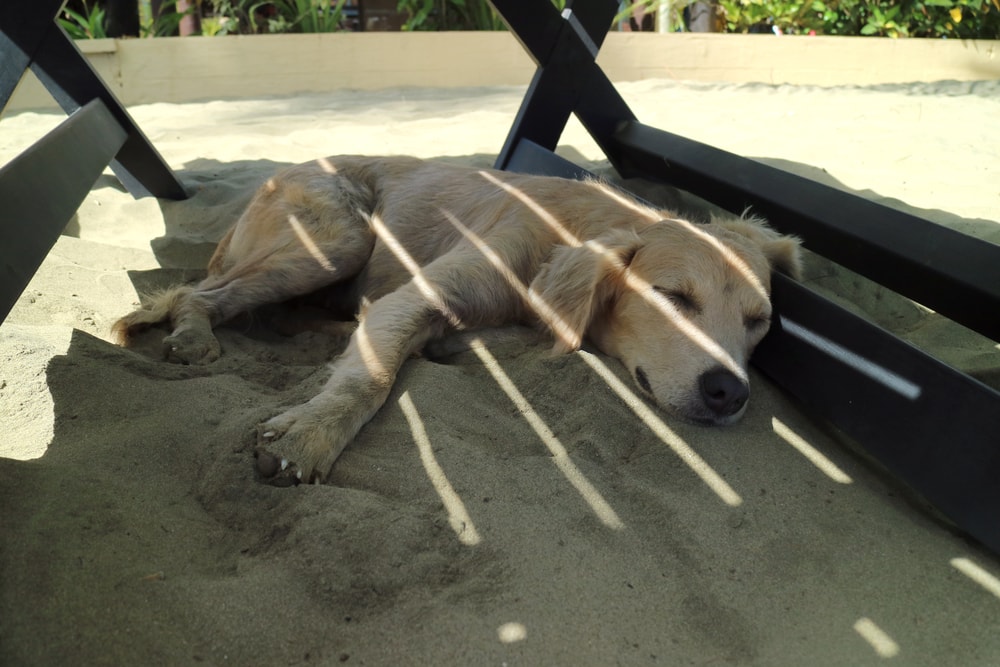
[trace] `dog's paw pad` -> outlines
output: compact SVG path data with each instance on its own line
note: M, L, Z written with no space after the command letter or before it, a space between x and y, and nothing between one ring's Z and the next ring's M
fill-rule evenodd
M162 347L164 356L167 360L178 363L202 365L210 363L218 359L221 354L221 347L217 339L210 333L206 335L192 330L182 330L168 336L163 339Z
M286 458L272 453L259 446L254 452L256 469L262 480L267 483L275 486L284 487L296 485L302 482L302 472L297 465Z

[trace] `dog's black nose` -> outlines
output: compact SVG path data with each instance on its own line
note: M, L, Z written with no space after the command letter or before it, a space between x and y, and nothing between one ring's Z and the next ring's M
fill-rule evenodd
M732 415L740 411L746 403L749 397L749 388L747 384L730 371L723 368L717 368L706 372L700 377L700 389L703 401L707 407L719 416L727 416Z

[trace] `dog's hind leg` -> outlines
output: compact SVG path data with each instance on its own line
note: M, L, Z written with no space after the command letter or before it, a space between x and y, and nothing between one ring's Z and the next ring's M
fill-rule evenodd
M357 274L367 261L374 243L374 237L365 218L358 212L325 200L324 207L314 207L312 201L292 201L259 196L238 223L221 242L209 265L209 276L196 286L175 288L154 297L146 307L119 320L113 328L120 342L126 342L133 332L160 321L169 320L173 331L163 341L164 356L173 361L194 364L210 363L219 357L221 349L212 328L241 313L266 304L280 302L350 278Z

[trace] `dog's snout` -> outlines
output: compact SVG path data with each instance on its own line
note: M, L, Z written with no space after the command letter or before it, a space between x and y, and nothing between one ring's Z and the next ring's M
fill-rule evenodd
M721 417L733 415L742 410L749 397L749 386L729 370L722 368L717 368L703 373L699 380L701 394L704 404L713 412Z

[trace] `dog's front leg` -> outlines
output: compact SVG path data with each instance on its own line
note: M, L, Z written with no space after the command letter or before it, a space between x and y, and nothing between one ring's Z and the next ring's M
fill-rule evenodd
M257 470L265 481L277 485L291 485L325 478L337 458L365 423L371 419L388 397L398 370L407 357L421 348L428 338L440 334L444 326L440 312L412 289L405 287L374 302L353 335L345 352L332 366L332 375L322 391L310 400L265 422L258 427L258 446L255 453Z

